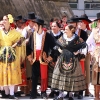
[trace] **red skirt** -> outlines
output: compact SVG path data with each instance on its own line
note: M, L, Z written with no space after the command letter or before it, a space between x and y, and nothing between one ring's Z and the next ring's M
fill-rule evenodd
M24 68L21 68L21 72L22 80L22 84L19 84L19 86L27 86L27 82L26 71L26 59L24 62Z

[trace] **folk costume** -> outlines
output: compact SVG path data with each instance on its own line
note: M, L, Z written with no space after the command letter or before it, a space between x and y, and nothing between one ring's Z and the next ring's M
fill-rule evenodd
M61 55L59 56L55 66L52 78L52 82L51 87L57 89L61 90L65 91L64 90L68 92L72 91L74 92L78 91L82 91L86 89L85 77L84 76L82 73L82 72L79 61L77 57L78 57L76 54L76 56L72 53L75 52L80 49L80 47L81 49L83 45L82 43L81 47L78 44L79 38L78 36L74 34L71 38L68 38L66 34L64 34L64 35L59 38L61 39L58 39L57 43L59 44L61 45L59 45L62 51Z
M0 74L0 86L12 86L12 91L13 91L14 89L14 85L17 85L22 83L21 74L20 63L21 65L20 61L20 57L19 52L21 48L21 44L20 46L16 46L15 48L12 48L12 45L16 43L17 43L17 45L21 43L18 42L22 36L21 34L14 29L10 29L7 34L6 32L5 34L5 31L1 30L0 31L0 69L1 67ZM26 58L25 57L25 53L23 56L22 54L22 59ZM11 93L13 94L9 93L11 94L9 95L14 95L13 92Z
M43 33L39 34L35 31L30 37L29 42L27 46L27 51L28 59L32 58L33 59L29 62L32 64L32 86L31 97L29 98L36 98L37 94L37 89L38 79L39 75L41 79L41 94L42 98L45 97L46 97L46 91L48 84L48 63L46 63L46 59L49 58L52 60L52 53L48 58L48 54L51 48L52 51L53 49L53 48L55 45L54 39L52 37L49 33L43 31L41 32ZM36 18L35 22L39 25L44 25L44 21L42 19L38 18Z
M52 76L55 65L56 62L58 57L60 54L58 51L59 50L54 50L53 57L53 61L49 63L48 68L48 86L51 87L52 80ZM55 32L54 34L52 30L51 29L50 33L53 38L54 38L55 42L64 34L60 31L57 31L59 32L55 34ZM59 91L56 91L51 88L51 94L50 92L49 97L54 98L55 94L56 96L59 95Z
M49 73L48 76L48 86L51 86L52 79L52 75L54 68L56 62L58 57L60 54L58 51L59 50L55 50L53 54L54 54L53 57L53 62L49 63L49 67L48 72ZM56 34L54 34L51 30L50 32L51 36L54 38L55 42L64 34L60 31Z
M85 70L84 69L86 78L87 90L85 92L85 96L90 96L91 95L92 96L90 92L89 91L90 77L90 53L87 53L86 57L85 58L84 64ZM83 16L82 14L80 18L82 21L86 26L87 27L83 30L87 33L88 37L89 37L91 33L90 29L89 28L89 23L93 22L87 18L89 17L85 14Z
M99 100L100 98L99 99L100 85L100 28L97 28L93 29L91 34L87 41L88 47L89 47L89 51L91 52L93 53L91 53L94 60L93 62L94 62L92 70L92 84L94 85L95 89L95 96L97 100ZM97 19L93 21L97 21L100 20L100 13L97 13ZM98 22L99 23L100 25L100 22Z
M32 74L32 68L30 63L26 57L26 74L27 82L26 91L26 95L30 95L30 93L32 86L32 78L31 80ZM26 40L26 45L28 43L30 35L33 34L34 30L33 28L28 25L29 26L27 26L23 29L22 34L26 39L25 42ZM28 19L26 20L31 21L29 20L33 21L35 19L35 15L34 12L29 12L28 15Z

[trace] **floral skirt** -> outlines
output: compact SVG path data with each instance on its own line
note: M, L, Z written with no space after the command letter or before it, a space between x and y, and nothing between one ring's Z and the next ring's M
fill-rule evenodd
M51 86L52 88L61 90L70 91L68 92L73 91L71 92L85 90L86 88L86 84L84 75L83 75L81 67L79 62L78 59L75 59L75 64L76 68L75 66L75 71L72 72L67 75L66 73L66 75L63 73L61 73L60 68L59 70L60 66L56 66L54 69L52 77L52 81ZM60 63L59 61L58 63Z
M17 63L18 62L6 63L8 64L0 62L0 86L4 86L13 85L17 85L22 83L21 74L20 64L19 67Z

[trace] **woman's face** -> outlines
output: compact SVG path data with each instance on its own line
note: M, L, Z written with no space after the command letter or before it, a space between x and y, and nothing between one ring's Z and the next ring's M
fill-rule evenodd
M86 24L84 22L80 22L80 28L84 30L86 29Z
M58 32L59 28L56 23L57 22L53 22L51 26L51 30L55 33Z
M65 28L65 32L67 35L68 36L72 36L73 34L67 25Z
M97 22L97 26L100 30L100 20L98 20Z
M10 24L9 20L7 16L4 16L3 19L3 23L4 27L6 27L10 26Z

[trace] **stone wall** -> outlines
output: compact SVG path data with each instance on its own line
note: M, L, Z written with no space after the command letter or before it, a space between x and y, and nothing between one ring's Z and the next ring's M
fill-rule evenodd
M51 21L49 20L53 17L55 17L62 18L60 17L64 14L67 14L69 18L73 13L69 6L67 2L67 0L52 0L54 1L50 0L51 1L47 0L0 0L0 16L10 13L14 16L16 16L22 14L24 16L26 16L28 12L33 12L31 11L35 12L36 15L41 16L44 20L45 18L46 22Z

